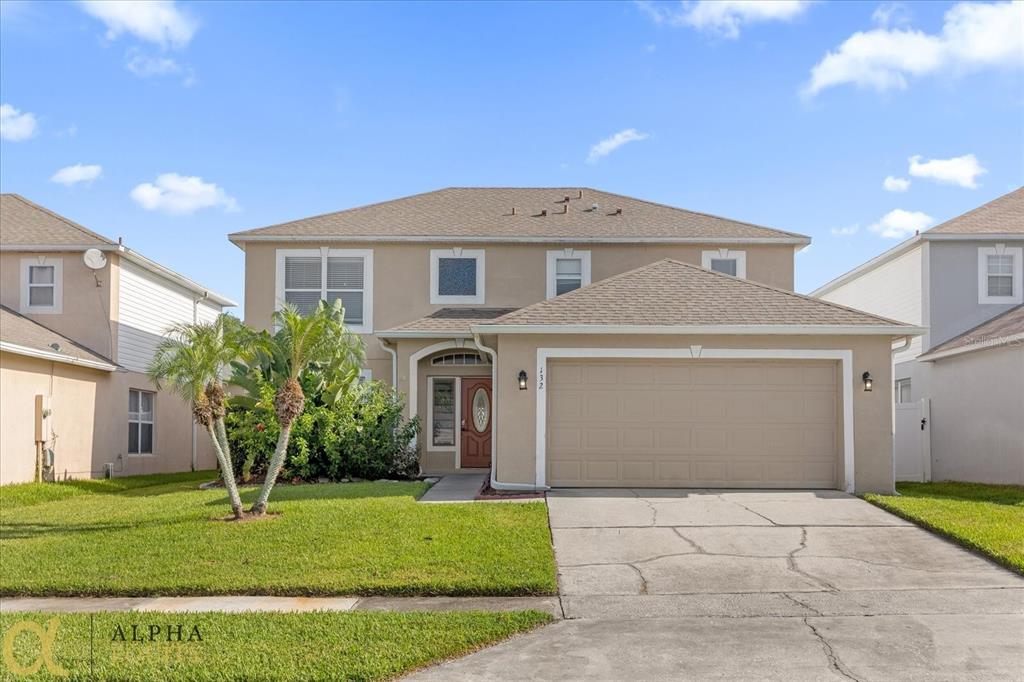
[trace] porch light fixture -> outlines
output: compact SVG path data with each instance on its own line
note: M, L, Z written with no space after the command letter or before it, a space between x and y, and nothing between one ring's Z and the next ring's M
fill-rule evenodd
M518 384L520 390L527 390L527 374L525 370L521 370L518 374Z
M873 379L869 371L865 371L862 376L862 378L864 385L864 392L871 392L873 388Z

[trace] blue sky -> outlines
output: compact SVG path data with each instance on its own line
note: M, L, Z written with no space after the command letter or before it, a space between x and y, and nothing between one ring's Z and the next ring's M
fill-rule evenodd
M808 234L815 243L797 259L797 289L805 292L898 242L898 236L946 219L1024 185L1024 5L1004 3L722 3L378 4L116 3L5 2L0 13L0 184L113 238L240 301L244 257L224 236L230 232L452 185L589 186Z

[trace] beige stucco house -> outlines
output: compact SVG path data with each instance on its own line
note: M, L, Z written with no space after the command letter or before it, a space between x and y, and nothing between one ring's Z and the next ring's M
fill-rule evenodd
M123 246L13 193L0 197L0 484L34 480L37 458L40 451L51 466L47 475L55 479L101 477L214 468L217 464L207 437L196 437L190 410L178 397L151 384L144 372L165 330L174 323L211 320L233 302Z
M488 469L494 488L514 490L572 486L810 488L892 492L891 393L868 389L891 382L892 343L922 333L917 327L793 293L794 254L811 240L801 235L586 188L452 188L229 235L246 257L245 322L258 328L269 328L273 311L285 301L307 309L321 299L344 301L347 323L367 341L366 376L389 382L408 396L409 414L422 420L421 467L430 473Z

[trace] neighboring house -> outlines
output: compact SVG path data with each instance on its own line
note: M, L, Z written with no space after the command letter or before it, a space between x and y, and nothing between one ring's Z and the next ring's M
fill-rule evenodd
M952 480L1024 484L1024 322L1019 308L1024 301L1024 187L914 237L812 292L813 296L928 328L926 334L895 354L896 450L897 479L903 480Z
M551 486L782 487L892 492L891 393L864 389L891 383L891 344L921 332L919 328L792 293L794 253L811 241L804 236L590 189L452 188L230 235L246 257L245 321L258 328L270 328L272 312L286 300L307 311L321 299L345 301L347 323L367 341L366 375L392 383L408 397L409 413L422 419L421 464L427 473L490 468L492 485L499 489L541 489Z
M57 479L128 475L215 467L216 461L207 437L195 438L190 408L174 394L156 389L144 372L165 330L174 323L211 320L233 302L119 244L12 193L0 196L0 459L0 484L34 480L37 450L52 451L52 477Z

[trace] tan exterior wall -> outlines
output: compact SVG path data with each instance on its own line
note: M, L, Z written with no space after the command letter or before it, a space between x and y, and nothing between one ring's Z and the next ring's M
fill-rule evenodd
M520 307L544 300L546 293L546 252L567 247L590 251L592 282L666 258L673 258L700 266L702 251L724 246L713 244L702 245L558 244L479 244L454 242L449 244L335 243L330 247L341 249L372 249L374 254L373 313L374 332L381 331L423 317L443 307ZM430 249L461 247L485 250L485 300L484 304L463 306L430 304ZM259 243L246 243L245 288L245 322L258 329L269 328L276 302L275 275L277 249L316 249L322 245L314 242ZM790 245L733 245L728 248L746 251L747 278L791 290L794 279L794 247ZM369 335L365 335L367 363L375 379L390 381L391 370L390 358Z
M947 480L1024 485L1024 441L1021 437L1021 420L1024 415L1024 347L1019 346L979 351L942 359L932 363L931 432L932 480Z
M114 463L114 476L190 470L192 445L190 409L178 398L167 391L157 394L155 404L154 451L152 455L127 455L128 389L155 390L145 375L128 372L107 372L3 352L0 356L0 455L0 483L32 481L35 453L34 430L34 401L36 395L50 395L55 458L55 475L59 478L86 478L103 476L106 462ZM197 438L198 469L212 469L217 465L209 438L200 432Z
M495 476L498 483L532 485L536 478L536 384L537 348L559 348L685 348L698 344L706 348L807 349L843 349L853 351L854 470L856 491L891 493L894 489L892 450L892 396L889 390L864 391L859 378L864 371L870 371L878 387L889 387L891 379L890 337L771 336L576 335L501 335L497 340L498 358L496 396ZM527 390L519 390L515 377L522 368L530 376ZM483 339L489 346L492 339Z

